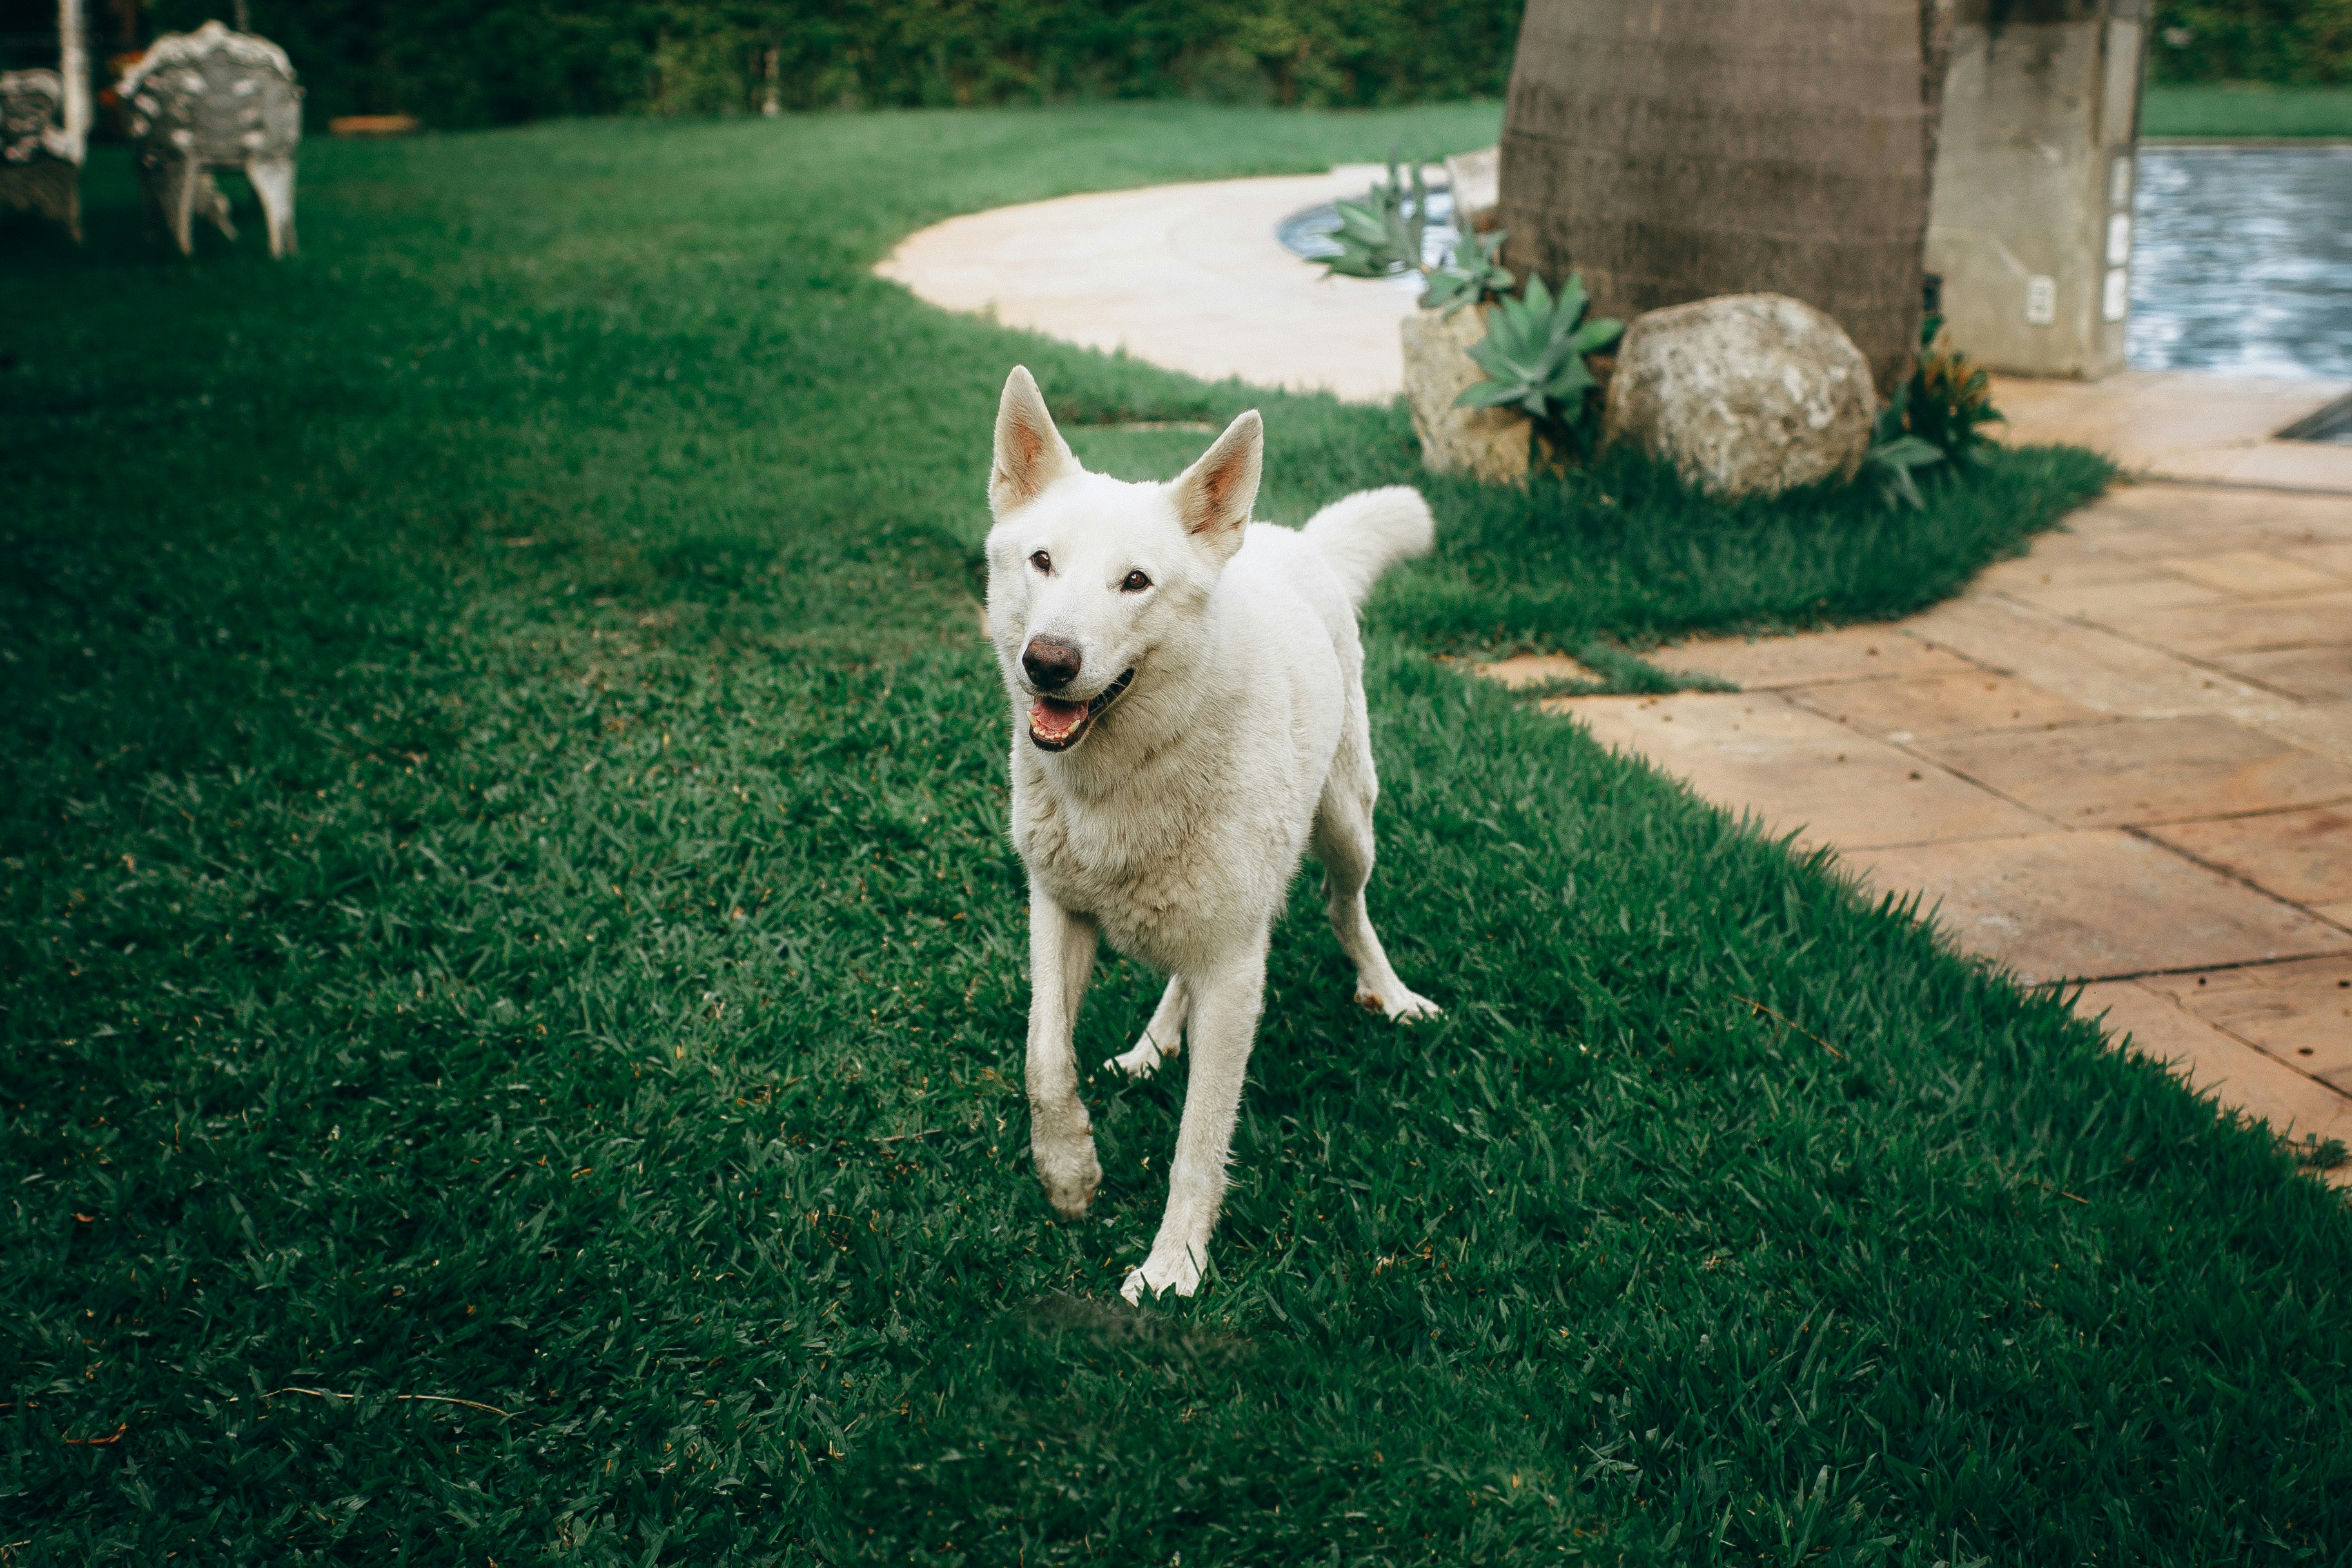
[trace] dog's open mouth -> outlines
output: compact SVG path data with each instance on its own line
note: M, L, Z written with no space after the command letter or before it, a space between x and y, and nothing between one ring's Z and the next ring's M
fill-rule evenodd
M1135 672L1131 667L1087 702L1075 702L1042 695L1034 697L1030 714L1030 732L1033 742L1042 750L1055 752L1066 750L1076 743L1096 718L1130 685Z

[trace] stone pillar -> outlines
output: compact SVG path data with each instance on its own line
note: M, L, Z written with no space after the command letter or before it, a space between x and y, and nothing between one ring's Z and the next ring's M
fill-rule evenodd
M1927 271L1940 281L1940 306L1956 345L1995 371L2094 380L2124 367L2134 179L2147 0L1960 0L1944 90L1927 247Z

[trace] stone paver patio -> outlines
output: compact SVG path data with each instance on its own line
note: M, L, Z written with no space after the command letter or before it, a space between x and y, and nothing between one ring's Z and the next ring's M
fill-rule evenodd
M2081 1007L2281 1129L2352 1141L2352 498L2149 485L2113 492L2021 559L1995 565L1961 596L1906 622L1783 638L1695 642L1663 651L1662 667L1737 682L1739 692L1548 700L1605 743L1646 760L1805 846L1829 846L1875 890L1916 895L1963 949L2003 963L2024 981L2087 980ZM1523 658L1486 668L1496 679L1520 682L1571 673L1559 658Z
M2033 982L2084 981L2080 1007L2230 1104L2293 1134L2352 1140L2352 448L2277 441L2271 433L2346 392L2340 384L2133 373L2094 384L2001 380L2011 440L2074 442L2106 451L2134 476L2185 481L2123 487L1942 605L1904 623L1790 637L1690 643L1658 655L1663 667L1736 682L1738 692L1549 700L1542 705L1806 846L1830 846L1873 889L1916 897L1958 944ZM1320 277L1274 239L1275 224L1298 209L1362 190L1375 170L1357 165L1318 176L1227 182L1073 197L957 218L910 237L880 269L929 300L1202 375L1384 402L1402 387L1397 325L1414 307L1409 288ZM1485 668L1506 682L1574 673L1564 659L1526 657Z

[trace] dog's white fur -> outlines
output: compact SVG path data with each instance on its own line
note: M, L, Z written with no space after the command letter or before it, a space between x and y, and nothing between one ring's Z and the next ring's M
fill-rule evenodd
M1100 937L1171 977L1156 1012L1134 1047L1108 1064L1140 1078L1177 1053L1188 1031L1194 1053L1163 1222L1147 1259L1129 1275L1122 1292L1196 1291L1223 1189L1232 1135L1262 999L1269 932L1306 851L1324 866L1326 904L1341 945L1358 968L1356 999L1401 1022L1439 1011L1397 978L1367 915L1364 893L1374 863L1374 778L1355 612L1386 566L1430 549L1433 522L1423 497L1405 487L1358 492L1325 509L1298 531L1249 522L1263 459L1260 416L1242 414L1194 465L1169 484L1130 484L1083 470L1060 436L1029 373L1016 367L1003 390L990 490L987 621L1013 706L1012 834L1029 873L1033 987L1026 1063L1034 1158L1048 1200L1066 1217L1084 1214L1101 1179L1088 1115L1078 1095L1072 1031ZM1031 706L1041 695L1022 656L1041 637L1079 652L1078 672L1053 696L1085 702L1134 674L1065 751L1047 751L1032 737Z

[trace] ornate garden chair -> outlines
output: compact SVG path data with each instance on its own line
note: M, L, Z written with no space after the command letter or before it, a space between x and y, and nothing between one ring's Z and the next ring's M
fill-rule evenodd
M300 135L300 91L286 54L272 43L207 20L196 32L159 37L117 87L118 95L129 109L142 183L184 256L193 251L192 224L199 210L234 239L227 205L211 174L219 167L243 170L264 207L272 257L293 252L295 156Z
M63 79L57 71L39 68L0 74L0 207L27 210L63 224L77 242L80 239L79 193L79 160L67 155L61 116L65 98Z

